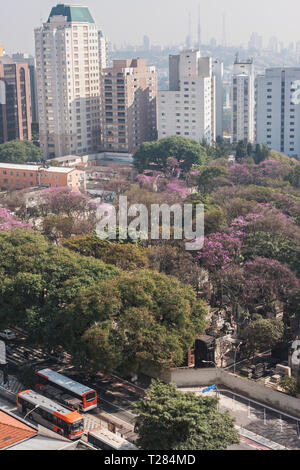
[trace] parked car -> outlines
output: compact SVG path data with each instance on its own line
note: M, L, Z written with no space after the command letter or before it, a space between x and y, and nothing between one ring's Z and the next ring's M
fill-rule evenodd
M0 337L7 340L12 340L16 339L16 334L12 331L8 329L6 329L0 332Z

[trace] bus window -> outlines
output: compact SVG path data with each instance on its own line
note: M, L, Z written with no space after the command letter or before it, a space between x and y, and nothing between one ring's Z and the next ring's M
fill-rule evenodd
M92 393L87 393L85 396L85 400L88 402L95 400L95 392L90 392Z

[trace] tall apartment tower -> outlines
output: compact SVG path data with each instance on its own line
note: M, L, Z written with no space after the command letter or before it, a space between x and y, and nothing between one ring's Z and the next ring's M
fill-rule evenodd
M17 53L12 55L13 62L27 63L29 71L30 81L30 87L31 109L31 116L32 122L38 122L38 114L37 91L36 68L36 62L35 58L28 55L24 53Z
M216 58L212 63L212 70L215 77L215 90L216 112L216 137L223 138L223 111L224 89L223 85L224 67L224 63Z
M148 66L145 59L138 58L136 59L114 60L111 68L104 69L101 79L101 98L102 106L101 117L102 139L102 150L118 152L131 153L135 151L144 142L156 139L157 135L157 73L155 67Z
M7 57L0 57L0 144L7 141L16 139L21 140L32 140L31 130L30 97L30 83L28 65L25 63L16 63L11 59Z
M98 40L98 29L87 7L75 5L60 4L52 8L48 21L35 31L39 120L40 128L40 138L45 158L62 156L70 154L83 154L97 151L100 144L100 82Z
M281 68L278 67L266 69L265 74L257 76L256 89L256 142L262 144L266 144L269 148L288 155L300 159L300 68L288 67Z
M98 42L99 54L99 58L100 74L103 69L104 69L108 67L108 43L107 39L103 34L101 30L99 30L98 33Z
M170 85L168 91L159 91L158 96L158 137L161 138L173 135L179 135L193 139L200 142L204 137L210 145L215 140L216 134L216 80L212 70L212 58L200 58L200 50L187 50L178 55L173 55L169 57L169 81Z
M238 56L236 57L233 69L232 82L232 138L233 142L237 142L241 140L245 140L249 142L254 142L254 126L255 104L255 80L253 58L246 61L239 61Z

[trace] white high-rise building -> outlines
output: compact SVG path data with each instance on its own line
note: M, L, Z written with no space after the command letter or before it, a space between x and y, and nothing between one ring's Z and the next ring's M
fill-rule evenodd
M215 89L216 111L216 137L223 138L223 104L224 90L223 85L224 67L224 63L216 58L212 63L212 70L215 77Z
M99 58L100 74L103 69L104 69L108 67L108 43L107 39L99 29L98 34L98 40L99 54Z
M168 91L159 91L158 96L158 137L161 138L173 135L179 135L193 139L199 142L204 138L210 145L215 141L216 131L216 113L215 86L216 80L212 70L212 58L200 58L200 50L187 50L178 55L173 55L169 57L170 86Z
M300 68L286 67L267 68L264 75L257 76L256 95L256 142L262 144L266 144L269 148L300 159Z
M232 91L231 95L232 99L232 141L237 142L241 140L245 140L249 142L254 142L254 133L255 125L254 121L255 111L255 81L253 60L241 61L240 62L237 56L233 67L232 84Z
M100 76L98 41L98 29L87 7L75 5L67 5L60 4L52 8L48 21L41 27L35 30L35 38L37 70L38 106L39 112L40 138L44 157L61 156L71 154L82 154L97 151L100 144Z

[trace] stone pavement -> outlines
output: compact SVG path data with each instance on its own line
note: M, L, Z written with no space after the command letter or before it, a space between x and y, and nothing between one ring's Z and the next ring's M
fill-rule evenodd
M20 383L16 377L9 375L9 383L5 385L4 386L3 379L3 374L0 370L0 386L11 392L16 395L21 391L24 390L24 386Z
M237 397L233 392L229 391L225 394L222 392L218 393L220 398L219 405L219 410L223 412L228 411L230 415L236 419L236 423L245 435L246 438L251 436L256 441L274 450L283 449L300 449L300 437L298 431L298 425L297 421L280 414L280 411L274 412L258 405L254 405L251 401ZM181 391L186 391L193 392L198 395L207 396L216 396L216 391L211 391L203 395L202 388L196 387L194 388L180 388Z

